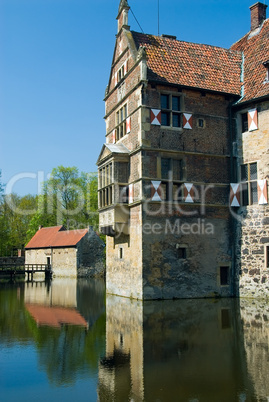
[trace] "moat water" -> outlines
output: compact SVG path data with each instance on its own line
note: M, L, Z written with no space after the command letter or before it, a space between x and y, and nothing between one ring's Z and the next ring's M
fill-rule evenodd
M28 283L20 282L14 283L0 282L0 398L2 402L61 401L181 401L192 402L269 401L269 305L262 301L223 299L140 302L113 296L105 296L105 286L102 281L63 279L55 279L50 283L38 282Z

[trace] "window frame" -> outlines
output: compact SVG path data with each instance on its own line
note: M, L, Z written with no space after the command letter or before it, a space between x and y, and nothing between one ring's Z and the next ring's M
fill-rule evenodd
M160 173L161 185L164 190L163 192L165 196L164 201L173 202L178 202L182 201L183 197L183 159L174 158L167 156L160 156ZM163 165L162 161L168 161L169 169L168 167L167 175L164 175ZM179 167L179 177L176 176L176 170L174 166L177 161L179 164L178 169Z
M228 287L230 286L231 276L231 269L230 264L226 264L222 263L224 264L219 265L219 286L222 287ZM228 271L227 272L225 275L227 279L224 284L223 282L222 284L222 271L224 268Z
M258 162L256 161L254 162L250 162L241 164L240 167L240 172L241 194L241 202L242 206L255 205L259 204L258 203ZM256 177L253 178L251 172L251 166L253 166L256 165ZM243 169L241 168L246 168L246 176L242 174ZM256 194L256 198L254 200L254 194Z
M128 110L127 103L126 103L116 111L116 138L116 142L120 140L127 134L126 131L126 122L128 115Z
M110 161L109 162L101 166L98 171L98 207L99 209L107 207L111 205L113 205L113 198L114 194L113 187L114 168L113 163L114 162Z
M180 260L186 260L187 258L187 247L183 246L179 246L177 249L177 258Z
M119 246L118 252L118 256L119 260L123 260L124 258L124 250L123 246Z
M266 71L265 81L263 82L267 83L269 80L269 60L267 60L267 61L263 63L264 67L265 67Z
M165 92L160 92L160 99L161 121L161 127L166 128L174 129L178 130L182 129L183 123L182 114L183 112L182 107L182 103L183 97L181 93L172 92L167 92L163 91ZM174 108L174 106L173 99L177 99L178 104L178 108ZM168 117L167 118L167 124L164 124L164 116ZM167 99L166 105L165 106L163 100L165 96ZM177 119L177 124L174 124L174 120L175 116Z
M240 114L241 120L241 132L243 133L248 132L249 129L248 124L248 112L247 111Z

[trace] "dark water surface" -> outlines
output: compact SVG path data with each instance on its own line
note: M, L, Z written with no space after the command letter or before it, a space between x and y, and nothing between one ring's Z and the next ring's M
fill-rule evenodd
M217 300L192 300L141 302L113 296L105 296L105 287L103 281L64 279L54 279L49 285L43 282L23 283L0 283L0 400L4 402L15 401L132 401L183 401L190 402L269 401L269 304L260 301L227 299Z

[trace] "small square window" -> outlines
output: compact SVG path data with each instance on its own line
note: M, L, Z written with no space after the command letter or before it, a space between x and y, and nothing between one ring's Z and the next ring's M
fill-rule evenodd
M204 119L199 119L198 122L198 127L200 128L204 128Z
M181 259L186 259L187 257L187 251L186 247L179 247L177 251L178 251L178 258Z
M221 266L220 269L220 285L223 286L227 286L229 283L229 266Z

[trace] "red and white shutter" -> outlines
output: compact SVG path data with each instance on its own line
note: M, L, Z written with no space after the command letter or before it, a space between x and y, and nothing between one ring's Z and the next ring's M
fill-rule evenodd
M115 83L115 87L118 83L118 75L116 71L114 78Z
M184 183L184 201L187 203L193 203L194 201L194 185L191 183Z
M193 121L192 114L184 113L183 114L183 128L186 129L192 129L193 127Z
M152 181L151 192L151 197L152 201L162 201L161 197L161 193L162 195L160 184L161 186L161 181Z
M253 109L248 111L248 131L253 131L258 129L258 114L257 109Z
M129 116L126 120L126 134L130 133L131 129L131 119Z
M268 199L267 184L267 180L265 179L263 180L259 180L257 181L258 187L258 204L261 205L268 204Z
M150 120L152 125L161 125L161 110L157 109L151 109L151 116Z
M130 184L129 187L129 204L134 202L134 184Z
M116 131L114 128L112 135L112 140L113 144L116 143Z
M236 183L231 183L230 186L230 206L233 207L240 207L240 184Z

